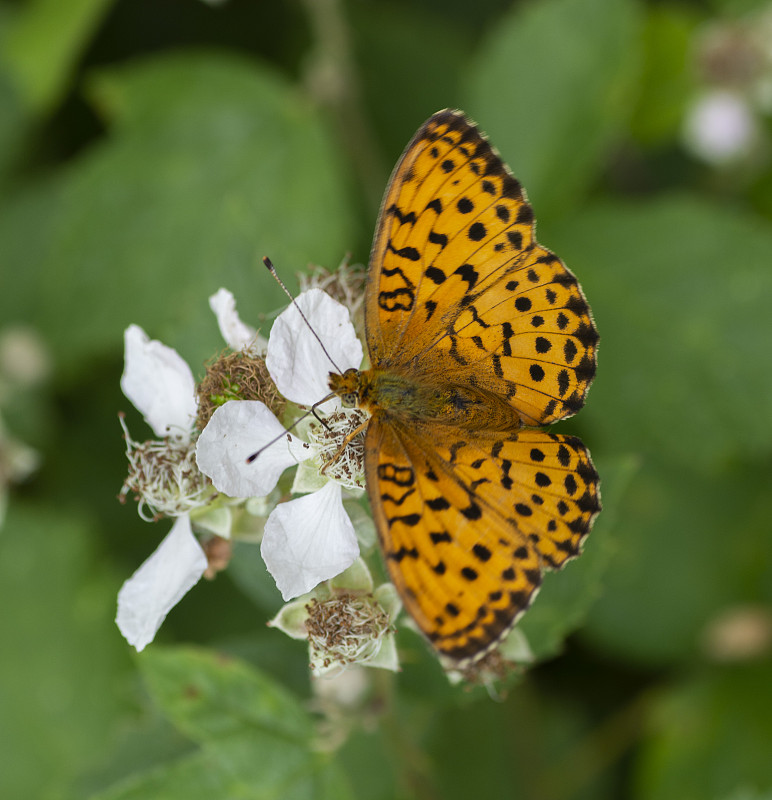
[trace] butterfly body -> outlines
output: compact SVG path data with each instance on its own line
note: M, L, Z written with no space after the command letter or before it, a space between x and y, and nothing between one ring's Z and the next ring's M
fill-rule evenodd
M588 306L576 279L559 258L535 242L532 210L520 186L486 138L460 111L444 110L432 116L416 133L391 175L377 224L365 296L365 327L371 368L330 375L329 384L345 405L362 407L370 413L365 436L365 474L373 515L388 570L408 612L446 664L460 668L475 662L497 645L534 598L545 568L558 568L580 552L581 544L600 508L598 477L586 448L577 438L538 429L578 411L594 376L598 337Z
M387 370L375 368L366 371L350 370L343 375L330 374L330 388L344 399L344 404L361 407L369 412L412 423L433 423L449 425L461 430L478 431L515 431L523 425L515 409L496 394L470 385L440 383L433 375L422 379L420 375L401 374Z

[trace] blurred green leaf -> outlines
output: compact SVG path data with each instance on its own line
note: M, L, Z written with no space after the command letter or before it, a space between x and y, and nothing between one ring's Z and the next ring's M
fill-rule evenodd
M662 459L645 459L627 494L626 503L618 521L617 553L606 577L603 595L590 611L582 634L594 645L639 663L656 665L696 657L707 624L726 607L739 603L769 602L769 579L772 574L772 555L761 543L769 529L766 497L770 474L757 464L729 469L709 479Z
M125 780L108 790L91 796L91 800L210 800L214 798L246 800L279 800L284 797L302 800L349 800L352 796L345 779L334 763L322 756L311 756L299 748L290 748L266 735L256 735L249 737L240 737L205 746L200 752L148 773Z
M241 735L256 729L263 730L277 738L298 743L308 741L313 730L310 721L297 699L270 678L243 662L201 650L154 647L145 651L138 660L151 694L169 717L186 735L198 742Z
M591 305L601 335L598 374L580 421L593 430L593 452L639 452L666 459L688 470L710 473L730 459L762 459L769 453L772 442L772 414L763 413L772 394L772 370L762 367L769 362L769 343L772 339L772 316L768 312L768 299L772 294L772 270L768 267L772 244L772 227L761 219L693 197L673 196L653 201L604 203L590 206L553 226L550 243L579 277Z
M277 798L288 797L312 800L350 797L346 781L327 755L316 753L311 741L315 730L311 719L298 700L273 680L242 662L208 652L186 648L163 648L155 646L142 654L139 662L152 696L179 729L203 746L198 752L124 781L95 797L101 800L128 800L132 798Z
M467 88L467 110L478 119L524 186L539 215L550 217L573 210L597 178L609 149L628 120L635 102L640 56L641 20L635 0L543 0L537 3L517 4L480 46Z
M652 202L595 205L554 227L551 243L580 277L596 317L601 337L598 375L580 419L589 428L594 454L638 453L642 465L618 518L619 552L608 575L604 597L591 611L587 629L596 643L632 658L656 662L692 655L704 624L726 603L756 598L761 588L749 575L769 568L769 560L753 548L764 526L760 502L770 473L763 466L772 446L772 416L761 412L772 392L772 371L759 367L768 360L768 342L772 340L772 320L766 308L772 289L769 255L772 250L772 232L763 221L690 197L673 197Z
M700 19L695 10L683 4L661 5L652 5L647 15L643 32L644 54L640 94L631 123L632 132L642 143L651 144L676 137L682 122L687 101L694 88L696 76L691 64L694 34Z
M0 219L0 235L14 258L10 265L19 279L19 290L4 293L0 309L10 320L20 316L38 325L50 341L62 365L71 366L81 358L120 347L122 329L134 321L182 352L196 366L219 347L219 337L206 297L225 284L235 293L243 319L259 325L259 312L285 304L280 291L259 260L269 254L286 279L313 260L334 267L350 245L350 213L338 158L315 111L288 85L264 69L236 57L190 54L155 59L102 73L92 82L92 93L116 125L110 139L89 152L52 183L47 181L16 200Z
M709 4L717 14L723 15L730 20L751 13L756 12L767 4L764 0L710 0Z
M0 540L0 635L3 647L0 669L0 742L3 766L0 772L0 796L6 798L59 798L82 771L102 759L116 729L122 703L121 692L128 669L120 639L114 634L115 586L91 543L91 523L67 509L11 502Z
M4 39L3 60L10 70L27 105L36 112L49 111L60 101L70 82L75 65L95 29L113 0L27 0L17 14L12 27Z
M459 91L460 80L467 68L466 59L459 56L470 51L473 46L471 31L454 23L449 16L432 13L417 5L383 4L354 4L351 10L356 52L366 90L364 98L377 135L389 154L388 162L383 164L385 181L392 166L419 125L433 113L447 106L455 107L460 102Z
M0 115L0 190L4 189L8 174L11 170L17 157L28 127L28 117L17 89L13 85L7 70L0 69L0 107L3 111Z
M763 797L772 791L772 762L769 745L772 740L772 667L768 661L764 663L741 665L717 669L684 681L663 695L656 704L650 726L651 732L637 768L636 800L737 800Z

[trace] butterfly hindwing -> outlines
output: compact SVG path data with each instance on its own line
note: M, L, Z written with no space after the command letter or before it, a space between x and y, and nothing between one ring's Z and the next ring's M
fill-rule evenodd
M562 565L566 559L578 553L581 540L597 510L597 478L585 449L578 440L531 431L503 437L482 436L470 442L458 438L457 431L446 431L433 426L407 426L376 416L371 420L366 441L366 469L371 503L389 573L411 616L436 649L449 660L458 664L479 658L500 640L530 603L541 582L542 568Z

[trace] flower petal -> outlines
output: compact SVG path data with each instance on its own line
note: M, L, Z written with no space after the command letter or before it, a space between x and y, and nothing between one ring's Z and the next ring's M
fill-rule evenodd
M290 435L267 407L261 401L244 401L232 400L217 409L197 441L196 457L199 469L210 478L216 489L232 497L265 496L273 490L283 470L296 464L312 453L311 446ZM277 441L266 449L251 463L247 462L248 457L277 437Z
M170 532L155 551L123 585L118 596L118 607L116 622L123 636L139 651L151 642L167 614L198 581L207 567L207 558L193 533L188 516L181 516L176 521Z
M348 311L344 306L319 289L312 289L298 296L297 303L329 354L329 359L295 306L291 304L276 320L270 334L266 358L266 365L280 393L293 402L303 405L312 405L329 393L328 372L360 366L363 356L362 346L358 339Z
M359 555L359 549L354 529L343 507L340 486L331 482L319 491L279 505L268 518L261 547L262 556L285 601L306 593L319 583L335 576L350 566Z
M125 332L125 366L121 381L121 387L125 395L143 415L158 437L172 436L178 439L188 439L197 414L197 401L195 393L195 382L190 368L175 350L156 340L150 340L146 333L137 325L130 325Z
M220 331L229 348L235 351L248 350L257 354L264 354L267 346L267 340L263 337L258 335L256 330L242 321L237 313L235 299L232 293L224 288L220 288L217 293L208 298L211 310L215 313Z

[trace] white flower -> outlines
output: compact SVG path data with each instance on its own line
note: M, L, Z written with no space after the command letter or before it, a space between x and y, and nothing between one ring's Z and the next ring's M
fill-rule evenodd
M399 667L393 624L402 607L396 588L390 583L384 583L375 590L371 574L363 561L358 558L345 572L317 587L309 594L286 604L269 624L295 639L308 640L310 665L315 677L335 677L352 664L398 671Z
M359 553L356 535L342 504L341 481L319 474L319 489L312 493L276 506L266 522L261 553L285 600L305 594L322 581L333 577L351 565ZM257 401L230 401L216 411L198 440L197 457L199 468L212 479L215 489L233 497L262 497L272 491L285 468L318 456L323 448L289 434L264 404ZM296 301L305 318L324 344L325 351L293 303L276 319L268 341L266 365L279 391L288 399L298 404L310 406L328 395L327 375L331 369L342 370L360 365L363 352L346 309L319 289L300 294ZM339 401L335 397L324 404L326 415L343 415ZM249 456L259 451L259 455L250 462ZM351 419L361 419L360 411Z
M139 651L152 641L167 614L200 579L207 567L207 557L191 529L188 511L206 502L202 496L200 475L191 475L189 453L198 406L192 371L177 352L158 341L151 340L138 325L130 325L125 334L125 366L121 382L123 392L142 414L156 435L167 440L138 445L127 436L128 458L137 460L138 477L132 487L140 489L140 509L145 505L177 518L172 529L156 550L123 585L118 595L118 611L115 621L127 641Z
M116 623L127 641L140 651L151 641L170 609L196 584L207 568L207 558L191 529L188 511L199 503L200 481L193 495L188 497L189 482L175 478L178 466L187 462L197 409L194 380L188 365L172 348L150 339L140 327L132 325L125 331L125 367L121 382L122 389L159 437L168 437L167 442L149 442L145 447L132 442L127 433L127 443L130 460L139 452L139 458L150 456L144 464L138 464L139 474L152 485L141 485L140 509L145 504L155 509L161 504L165 513L177 516L174 526L156 550L123 585L119 593Z
M684 124L684 139L687 146L695 155L707 162L715 164L726 164L748 155L758 140L758 125L753 111L745 98L736 92L725 90L712 90L705 93L692 104Z
M176 517L175 525L156 550L123 586L119 593L116 623L127 640L140 651L151 641L169 611L199 580L207 568L207 558L191 528L189 512L205 507L210 501L209 491L192 458L191 448L198 407L194 377L189 367L175 350L149 337L138 325L130 325L125 332L125 367L121 382L122 391L141 413L156 435L164 440L139 444L131 440L125 427L127 450L132 471L122 493L138 492L140 513L145 518L144 509L149 508L152 514ZM224 336L230 346L244 348L258 344L260 338L239 320L231 294L223 288L209 300ZM230 509L217 508L197 517L200 528L227 538L230 534Z

